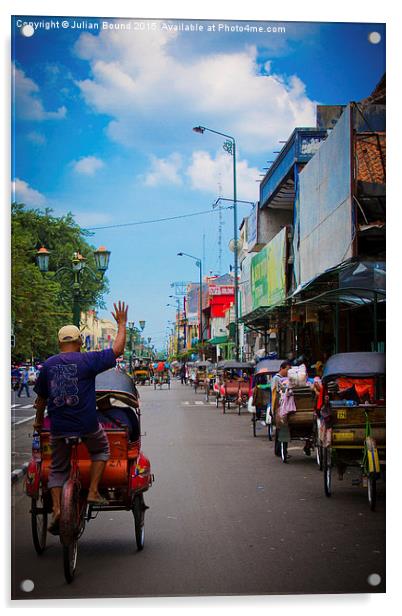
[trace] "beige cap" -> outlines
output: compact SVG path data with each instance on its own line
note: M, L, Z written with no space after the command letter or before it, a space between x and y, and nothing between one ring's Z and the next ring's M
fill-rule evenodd
M58 338L59 342L73 342L79 340L81 336L80 331L76 326L72 325L68 325L61 328L58 333Z

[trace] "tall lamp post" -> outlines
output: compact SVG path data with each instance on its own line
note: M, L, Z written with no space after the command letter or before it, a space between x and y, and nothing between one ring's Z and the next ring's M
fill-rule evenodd
M128 321L129 339L130 352L129 361L129 370L131 376L133 372L133 337L135 325L134 321L130 321L129 323Z
M73 300L72 313L73 311L73 322L79 329L80 325L81 308L80 305L81 277L84 270L89 272L94 279L102 279L104 274L108 268L110 256L111 252L107 250L103 245L94 252L95 263L98 273L94 272L86 263L86 259L78 251L74 252L70 262L70 267L64 266L58 269L55 273L55 278L64 273L68 274L72 277ZM38 266L41 272L44 273L49 271L49 263L50 253L43 245L36 253Z
M196 264L199 269L199 306L200 318L199 339L202 347L203 341L203 331L202 308L202 262L200 258L187 253L181 252L176 254L179 256L186 256L196 261Z
M233 157L233 198L234 206L233 210L234 214L234 267L235 309L235 354L236 360L239 360L239 338L238 321L239 317L238 294L238 234L237 211L237 197L236 174L236 143L234 137L218 131L202 126L193 127L193 131L202 134L206 131L219 135L227 139L223 145L223 149Z

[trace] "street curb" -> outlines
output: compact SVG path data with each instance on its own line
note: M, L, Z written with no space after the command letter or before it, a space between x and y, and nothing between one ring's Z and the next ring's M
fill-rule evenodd
M15 483L26 474L29 462L27 462L22 465L22 467L11 472L11 481L13 485Z

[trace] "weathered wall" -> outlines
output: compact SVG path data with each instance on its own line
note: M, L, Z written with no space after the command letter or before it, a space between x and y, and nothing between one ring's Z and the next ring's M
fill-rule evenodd
M348 106L326 140L301 172L299 177L300 237L300 263L298 284L303 284L329 268L334 266L352 256L352 217L351 194L351 158L350 107Z

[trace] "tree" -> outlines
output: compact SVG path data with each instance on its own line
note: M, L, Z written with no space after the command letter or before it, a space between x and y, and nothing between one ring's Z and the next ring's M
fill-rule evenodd
M11 286L12 316L16 340L16 344L12 354L14 360L22 360L33 357L44 358L57 351L56 333L61 326L72 321L72 306L73 300L71 279L67 274L56 278L56 271L63 266L70 268L71 255L77 251L83 255L92 269L96 269L93 253L94 249L86 240L90 233L81 229L75 221L71 213L61 217L54 216L51 210L26 209L23 204L12 203L12 273ZM108 290L107 279L95 280L84 271L81 288L83 292L80 301L82 312L92 307L104 308L103 295ZM48 273L42 274L36 264L36 252L43 244L51 253Z

